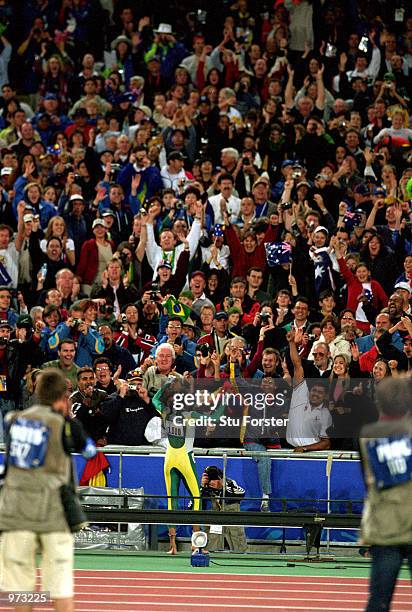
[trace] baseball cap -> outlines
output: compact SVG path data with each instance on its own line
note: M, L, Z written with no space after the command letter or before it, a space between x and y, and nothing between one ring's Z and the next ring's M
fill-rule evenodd
M201 276L205 281L206 279L205 274L201 270L197 270L190 274L190 279L194 278L196 276Z
M112 210L106 209L104 209L101 213L102 217L104 217L111 216L115 218L115 214Z
M228 314L224 311L219 311L215 313L215 317L213 317L217 320L221 320L223 319L227 320L228 318Z
M153 61L158 62L156 63L161 63L161 60L159 56L155 55L151 57L147 60L147 64Z
M377 186L379 187L375 187L373 191L373 195L376 196L385 197L386 195L386 191L384 187L383 187Z
M296 189L298 189L302 186L306 186L306 187L310 188L310 183L308 181L302 180L304 181L301 181L296 185Z
M28 315L23 315L19 316L16 323L16 327L21 328L30 328L33 326L33 322L32 318Z
M1 170L1 176L3 176L12 174L13 170L13 168L11 167L3 167Z
M70 202L77 200L85 201L82 195L78 194L73 194L75 195L70 196L69 201Z
M0 328L4 328L6 327L12 330L12 327L7 320L0 320Z
M295 162L294 161L290 159L287 159L283 161L281 165L281 168L284 168L289 166L293 166Z
M409 284L409 283L402 281L395 284L395 289L402 289L407 291L411 294L412 293L412 289Z
M206 103L210 105L211 104L210 99L205 95L201 95L199 99L199 104Z
M196 326L193 320L189 317L184 321L183 322L183 327L190 327L194 329Z
M93 221L92 228L93 230L96 226L100 226L105 227L103 220L100 218L98 218Z
M359 183L354 189L354 193L355 193L359 195L370 195L370 190L368 186L364 183Z
M403 336L403 341L405 344L405 341L412 341L412 336L410 335L405 335L407 336Z
M158 265L158 269L161 268L166 268L172 270L172 266L170 262L166 260L161 260Z
M395 76L394 74L390 72L386 72L384 75L383 80L386 81L395 81Z
M44 100L58 100L58 98L56 94L49 92L44 96Z
M32 221L33 221L33 215L30 213L26 213L28 214L24 214L23 218L23 222L26 223Z
M127 373L126 378L127 381L134 380L142 380L143 378L143 371L139 368L135 368L137 369L132 370Z

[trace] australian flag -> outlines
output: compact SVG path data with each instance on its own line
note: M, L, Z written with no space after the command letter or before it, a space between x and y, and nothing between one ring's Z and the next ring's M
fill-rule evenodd
M354 212L348 211L347 211L344 216L343 222L344 220L345 227L348 231L352 231L355 226L359 225L361 218L360 214Z
M286 242L266 242L265 245L267 263L271 267L282 264L290 264L292 261L292 248L290 244Z
M332 262L327 248L321 248L310 254L314 264L315 282L315 289L318 296L324 289L335 289L331 272L332 266Z

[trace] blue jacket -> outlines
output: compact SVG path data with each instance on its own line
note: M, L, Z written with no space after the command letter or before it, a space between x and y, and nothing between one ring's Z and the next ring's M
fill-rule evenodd
M78 333L76 355L74 361L80 367L87 365L91 366L93 364L93 360L104 352L105 346L102 337L96 330L89 328L88 332L85 336L83 333ZM73 339L73 328L69 327L66 323L62 322L57 327L54 333L48 338L48 348L52 351L56 351L56 357L58 347L64 339L71 338Z
M137 198L141 205L146 200L157 194L162 193L163 185L159 169L154 166L150 166L141 172L141 177L142 177L138 188L137 189ZM125 195L125 199L128 199L130 194L132 177L136 175L136 171L131 163L129 163L120 171L118 176L117 181L123 188ZM139 211L132 208L134 215ZM130 202L131 208L132 206L132 202Z
M14 184L15 194L12 205L16 221L18 217L17 210L18 203L22 200L26 201L28 205L33 206L27 199L24 192L27 182L27 177L19 176ZM45 230L50 219L58 214L54 206L45 200L40 200L39 206L36 210L40 217L40 224L42 229Z
M373 333L368 335L355 339L361 354L362 354L370 350L374 345ZM395 332L392 336L392 345L396 347L398 350L403 351L403 347L404 347L402 338L398 332Z

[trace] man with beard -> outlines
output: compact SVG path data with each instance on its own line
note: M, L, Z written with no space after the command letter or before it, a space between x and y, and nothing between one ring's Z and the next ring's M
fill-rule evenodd
M88 366L84 366L78 370L77 377L78 390L70 396L72 403L72 410L73 416L81 422L87 434L95 441L98 446L104 446L106 443L105 433L106 435L107 425L103 419L100 406L103 401L107 398L107 392L96 389L95 382L95 375L92 368Z
M403 298L399 293L394 293L389 297L388 304L388 311L390 319L391 324L394 325L399 322L401 317L403 313Z

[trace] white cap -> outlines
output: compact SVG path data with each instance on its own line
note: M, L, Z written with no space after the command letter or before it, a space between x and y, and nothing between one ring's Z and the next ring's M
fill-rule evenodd
M78 194L73 194L75 195L70 196L69 201L70 202L77 200L85 201L82 195Z
M412 288L410 287L409 283L405 282L399 282L395 285L395 289L402 289L407 291L410 293L412 292Z

